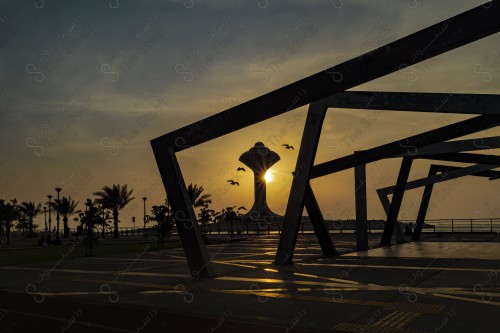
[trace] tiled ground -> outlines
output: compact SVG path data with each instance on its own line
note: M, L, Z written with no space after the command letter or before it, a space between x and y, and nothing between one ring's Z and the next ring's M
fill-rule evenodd
M291 332L295 331L356 332L497 332L500 324L500 242L429 242L400 244L389 248L376 248L366 252L351 253L353 248L352 235L335 236L336 246L343 255L335 258L323 258L313 235L300 235L293 265L277 269L273 264L277 243L277 236L252 236L243 241L208 246L217 277L213 279L194 279L189 276L182 249L136 253L106 258L99 257L31 265L0 267L0 332L23 332L27 329L43 325L54 326L53 332L195 332Z

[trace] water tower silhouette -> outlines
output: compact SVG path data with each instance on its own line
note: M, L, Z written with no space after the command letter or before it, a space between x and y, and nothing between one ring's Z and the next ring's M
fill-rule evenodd
M239 160L251 169L254 173L254 185L255 201L248 213L242 216L244 218L249 218L253 220L277 217L281 217L279 215L271 211L267 204L266 197L266 184L265 175L268 169L280 160L280 156L275 152L264 146L263 142L257 142L254 147L251 148L240 156Z

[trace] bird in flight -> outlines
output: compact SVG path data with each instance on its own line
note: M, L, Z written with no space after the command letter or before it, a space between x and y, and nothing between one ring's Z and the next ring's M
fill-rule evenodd
M228 180L226 181L232 184L230 185L235 185L239 186L239 183L233 180Z
M294 150L294 147L290 145L286 144L282 144L282 147L283 145L286 149L290 149Z
M242 206L237 209L239 210L248 210L243 206Z
M242 167L238 167L237 170L237 171L241 171L246 172L246 169Z

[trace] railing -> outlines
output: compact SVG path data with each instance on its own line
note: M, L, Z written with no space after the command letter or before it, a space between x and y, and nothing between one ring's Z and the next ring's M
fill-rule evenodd
M436 232L467 233L487 233L500 232L500 218L478 218L476 219L430 219L425 221L423 232ZM407 223L415 226L415 220L405 220L401 223Z
M426 220L422 232L425 233L433 232L454 233L489 233L500 232L500 218L457 219L432 219ZM250 235L281 234L282 228L282 223L274 222L268 223L264 221L256 222L247 222L235 221L231 227L231 223L224 223L200 225L202 233L210 235L244 235ZM356 220L327 220L325 222L330 233L354 233L356 226ZM157 233L151 227L145 228L119 227L119 232L120 236L140 236ZM368 233L382 233L385 221L381 220L368 220ZM305 220L301 224L299 232L303 234L314 233L313 228L309 221ZM410 225L413 229L416 224L416 220L401 220L400 223ZM113 237L113 230L108 228L105 232L105 237ZM172 231L174 234L178 234L175 225ZM71 229L72 233L76 232L76 229ZM98 228L99 236L102 229Z
M431 232L486 233L500 232L500 218L482 218L480 219L436 219L426 220L422 232L425 233ZM232 225L229 223L208 224L201 226L202 233L212 235L248 235L281 234L282 228L282 224L276 222L272 223L260 222L245 222L235 221ZM354 233L356 228L356 220L327 220L326 223L330 233ZM385 221L381 220L368 220L368 233L380 233L384 230ZM302 221L299 232L303 234L314 233L313 228L309 221ZM416 224L415 220L403 220L399 221L402 225L409 224L413 229ZM172 233L177 234L175 226Z

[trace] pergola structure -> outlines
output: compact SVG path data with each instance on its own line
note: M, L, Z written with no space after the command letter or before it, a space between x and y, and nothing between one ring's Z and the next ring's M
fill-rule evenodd
M452 141L435 144L391 157L403 157L403 162L400 169L400 177L405 177L404 181L399 181L399 187L395 185L377 190L378 195L385 212L389 216L392 207L391 217L395 219L398 215L405 190L426 186L417 218L417 232L413 238L415 240L419 239L432 192L433 184L469 175L488 175L489 178L496 179L500 173L490 170L500 166L500 157L491 155L469 154L459 152L500 148L500 137L491 137ZM355 166L355 178L356 214L357 250L368 250L367 225L366 183L365 164ZM446 169L435 166L431 167L428 178L407 182L412 162L416 159L442 160L454 162L477 163L481 164L449 172L453 167ZM382 245L390 245L390 232L386 223L382 240ZM394 235L398 243L404 243L405 239L400 228L394 228ZM396 203L393 206L387 197L392 193ZM420 134L422 136L429 135L432 131ZM404 138L401 142L407 142L408 138ZM439 175L435 175L439 172L443 173Z
M386 245L390 244L402 198L399 192L403 191L413 159L412 153L422 148L500 125L500 95L438 93L360 92L345 91L357 86L447 52L500 31L500 0L494 0L443 21L364 54L217 114L154 139L151 143L165 189L175 216L177 229L186 255L191 274L196 277L211 277L215 276L207 251L203 243L195 214L187 195L185 183L175 153L241 129L308 104L309 108L295 170L274 264L278 266L292 263L303 208L306 208L324 255L335 255L336 251L309 183L310 179L355 167L356 185L363 184L362 171L366 164L386 158L404 155L401 169L391 203L381 244ZM314 161L323 121L328 108L371 109L394 111L408 111L480 114L476 117L334 160L316 165ZM483 163L473 158L473 163ZM357 233L357 238L364 235Z
M404 191L425 186L424 193L422 197L416 221L416 226L415 231L412 236L412 240L419 240L429 205L433 189L434 184L451 180L467 176L471 176L484 177L490 180L495 180L500 178L500 171L492 171L492 169L500 166L497 164L493 165L483 164L478 164L467 167L458 167L432 164L429 169L428 177L415 180L406 183L404 187ZM391 186L376 190L377 193L386 213L388 213L390 206L390 202L387 196L394 193L396 190L396 186Z

